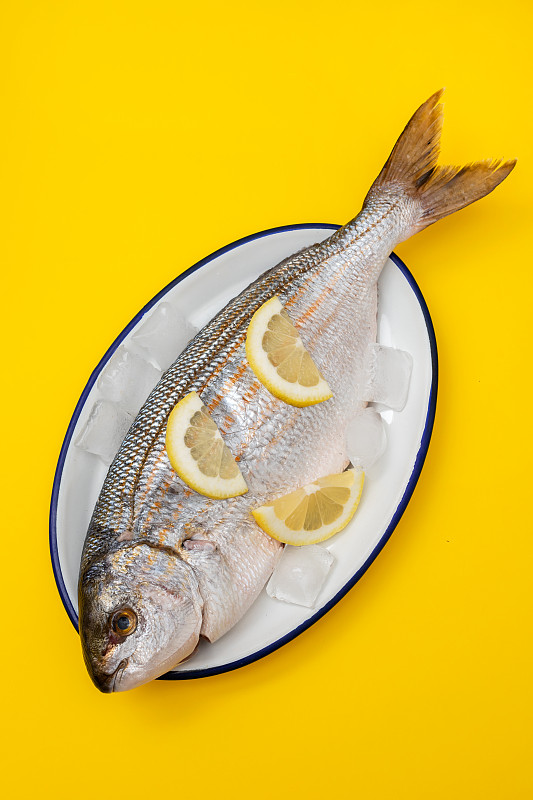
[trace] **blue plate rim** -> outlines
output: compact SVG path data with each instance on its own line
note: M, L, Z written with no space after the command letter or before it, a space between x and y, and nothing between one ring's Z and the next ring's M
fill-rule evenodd
M390 258L406 279L421 308L428 333L432 366L432 378L425 424L414 466L404 493L386 530L377 545L364 563L334 597L307 620L276 641L245 657L220 666L180 672L168 672L157 680L188 680L226 673L255 662L268 655L294 639L314 624L338 603L359 580L379 554L391 536L405 510L417 483L427 454L432 433L436 410L438 379L438 360L436 336L427 305L419 287L409 269L395 253L391 253ZM342 226L331 223L298 223L266 229L241 238L216 250L187 269L158 292L135 316L115 339L93 370L76 405L63 441L53 480L49 520L49 542L53 574L65 610L74 627L78 632L78 618L66 588L60 564L57 540L57 506L64 465L75 427L88 396L102 369L125 338L151 308L173 288L194 272L224 254L246 243L279 233L301 230L323 229L335 231Z

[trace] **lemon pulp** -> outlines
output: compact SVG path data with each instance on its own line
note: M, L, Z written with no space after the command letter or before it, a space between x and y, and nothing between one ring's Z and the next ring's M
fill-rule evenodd
M217 499L224 499L244 494L248 490L240 469L229 449L223 440L219 430L196 392L191 392L178 402L169 416L166 433L166 450L172 467L189 487L203 495Z
M301 407L315 404L328 399L332 396L331 390L306 349L299 334L278 297L273 297L261 306L254 314L249 325L246 341L246 352L248 361L256 376L273 395L289 404Z
M364 472L352 468L342 473L326 476L260 507L252 511L254 518L263 530L278 541L293 545L313 544L327 539L344 528L352 518L359 504L364 481Z

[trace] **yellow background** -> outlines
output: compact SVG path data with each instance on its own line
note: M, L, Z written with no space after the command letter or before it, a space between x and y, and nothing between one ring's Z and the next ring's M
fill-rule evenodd
M531 343L531 45L532 15L530 2L313 2L226 3L218 2L31 2L3 0L1 11L0 122L2 295L2 539L2 753L9 797L203 797L532 798L531 751ZM126 695L102 696L93 688L83 666L79 643L55 588L48 552L48 511L55 464L72 411L90 373L107 347L143 304L185 268L229 241L272 226L301 222L345 222L353 215L412 111L442 84L447 88L442 161L461 162L492 156L519 157L516 172L488 198L396 248L420 284L435 324L440 358L440 386L434 435L419 485L391 541L354 590L311 630L264 660L230 674L191 682L155 682Z

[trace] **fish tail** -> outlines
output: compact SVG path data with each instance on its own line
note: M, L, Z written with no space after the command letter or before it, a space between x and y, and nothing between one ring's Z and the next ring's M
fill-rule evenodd
M442 106L439 102L443 89L433 95L415 112L397 141L388 159L365 199L365 205L372 199L381 194L389 187L396 189L400 186L415 202L415 217L405 239L440 219L463 208L488 194L509 175L517 161L488 160L471 163L462 167L437 165L443 117Z

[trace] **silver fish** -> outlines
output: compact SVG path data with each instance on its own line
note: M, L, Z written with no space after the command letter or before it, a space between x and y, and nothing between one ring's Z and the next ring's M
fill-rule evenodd
M249 510L329 473L341 472L347 465L344 438L346 421L363 407L356 390L366 348L376 337L377 279L394 246L432 223L488 194L510 173L516 162L484 161L461 168L436 165L443 114L438 91L414 113L355 218L325 241L295 254L258 278L200 331L155 387L135 420L109 470L90 524L81 561L79 584L80 631L85 663L96 686L104 692L125 690L147 682L174 667L193 652L201 637L215 642L241 618L265 586L282 548L257 526ZM331 386L333 398L305 409L287 405L270 394L247 365L244 342L252 313L276 294L288 311L315 363ZM198 392L238 462L250 491L245 495L227 500L212 500L190 490L172 470L165 448L166 419L177 402L192 390Z

